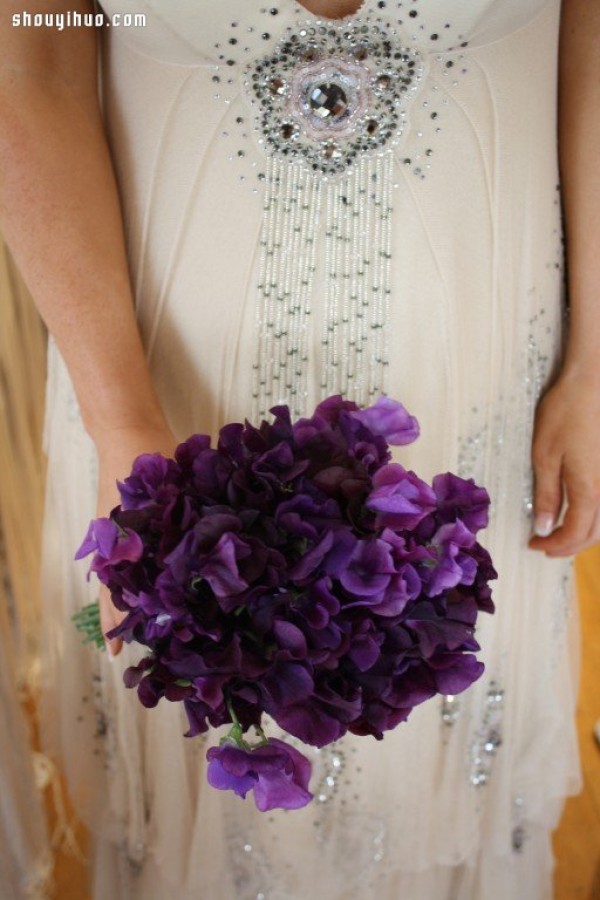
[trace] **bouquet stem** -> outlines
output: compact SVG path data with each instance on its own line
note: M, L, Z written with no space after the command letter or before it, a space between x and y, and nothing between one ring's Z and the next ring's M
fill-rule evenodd
M77 629L83 633L83 643L92 643L101 650L105 649L105 643L103 634L100 623L100 614L99 601L97 598L72 615L71 618Z

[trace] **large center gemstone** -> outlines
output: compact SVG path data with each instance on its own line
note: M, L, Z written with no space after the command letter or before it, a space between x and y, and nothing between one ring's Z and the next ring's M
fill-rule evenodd
M322 119L330 118L335 119L340 118L346 111L348 107L348 100L347 95L343 89L339 84L332 82L322 82L311 88L309 95L309 101L312 111Z

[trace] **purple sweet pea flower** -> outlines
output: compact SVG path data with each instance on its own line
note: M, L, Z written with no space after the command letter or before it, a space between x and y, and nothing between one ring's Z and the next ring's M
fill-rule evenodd
M358 541L347 566L340 574L340 581L344 588L356 601L350 605L375 605L382 597L395 571L390 548L386 542L378 539Z
M430 569L425 592L428 596L432 597L459 584L469 585L473 583L477 570L477 562L468 552L474 545L476 541L473 533L459 520L452 524L442 525L433 537L432 548L436 550L438 557L437 563Z
M372 667L379 658L381 653L381 645L383 642L384 636L383 632L377 630L372 620L368 618L362 621L357 627L353 636L351 648L348 654L349 659L355 664L360 671L365 671Z
M95 550L96 552L87 575L88 581L91 570L95 572L101 581L105 581L108 577L106 570L123 561L136 562L141 558L143 551L143 544L139 535L130 528L121 529L113 519L105 517L94 519L90 524L85 538L75 555L76 560L82 558Z
M194 434L177 446L174 456L182 472L189 474L192 470L195 459L205 450L211 447L211 440L208 435Z
M442 694L459 694L467 688L483 674L485 667L483 663L477 660L474 655L463 653L447 653L441 652L428 660L428 664L434 675L437 691Z
M434 477L432 484L437 500L437 511L442 522L452 522L458 518L462 520L467 528L475 533L487 526L488 522L490 499L488 492L483 488L476 485L473 479L463 479L451 473L444 473Z
M217 597L221 598L238 594L249 586L239 575L238 561L249 555L251 551L249 546L234 533L225 533L221 537L215 547L209 552L201 563L198 570L200 577L206 580Z
M322 704L314 698L307 698L303 702L282 709L276 713L272 710L266 709L279 726L292 735L313 746L322 747L342 737L346 730L346 726L336 714L337 710L326 711Z
M431 602L424 601L417 604L409 616L404 620L404 624L413 632L419 644L421 656L428 661L439 649L453 651L468 649L480 649L473 637L473 627L467 623L439 615Z
M293 747L272 737L268 743L251 750L243 749L228 741L217 747L211 747L207 752L208 765L207 778L210 785L220 790L232 790L244 799L249 791L253 791L256 807L262 812L277 808L296 809L306 806L314 796L307 790L311 774L311 763Z
M310 576L315 577L315 573L332 575L336 576L344 572L348 565L357 544L357 540L348 530L341 530L335 532L331 531L324 534L321 540L303 555L299 561L290 569L289 575L292 580L300 582Z
M419 437L419 427L417 419L409 413L402 404L386 396L382 396L374 404L366 408L352 412L349 414L364 424L373 434L383 436L390 445L405 445L413 442Z
M372 479L373 488L366 500L365 505L377 514L376 523L378 527L388 527L394 529L411 529L436 508L436 496L432 489L413 472L396 463L391 463L378 470Z
M313 419L318 421L321 418L331 425L336 425L340 417L344 412L348 413L352 413L360 409L354 401L344 400L340 394L329 397L320 402L316 408ZM307 421L301 419L300 422Z
M151 503L165 504L180 491L177 483L178 467L174 460L166 458L158 453L142 454L135 458L132 467L131 474L122 481L116 481L121 497L121 506L123 510L136 509L142 508Z

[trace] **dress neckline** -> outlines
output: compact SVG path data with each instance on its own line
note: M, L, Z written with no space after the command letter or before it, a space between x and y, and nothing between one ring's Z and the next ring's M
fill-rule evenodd
M330 18L326 16L312 12L308 9L298 0L289 0L296 8L298 13L308 18L319 21L335 23L340 22L349 21L360 16L364 13L370 0L362 0L361 4L354 12L338 18Z

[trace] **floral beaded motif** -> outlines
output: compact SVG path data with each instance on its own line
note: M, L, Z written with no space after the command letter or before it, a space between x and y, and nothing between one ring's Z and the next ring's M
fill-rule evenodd
M306 25L284 36L273 53L251 64L247 70L246 86L258 106L257 125L270 151L303 162L310 170L328 174L343 172L362 154L374 151L401 138L408 100L423 70L418 51L398 45L381 25L357 23Z

